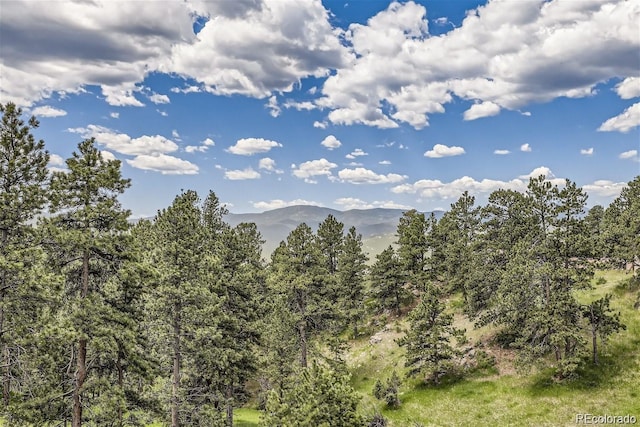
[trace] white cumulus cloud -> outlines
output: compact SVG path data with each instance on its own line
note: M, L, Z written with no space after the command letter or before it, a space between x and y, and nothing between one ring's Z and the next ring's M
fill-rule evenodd
M619 115L606 120L598 129L598 131L616 131L624 133L628 132L632 129L640 125L640 103L635 103Z
M589 156L593 155L594 150L592 147L587 149L582 149L580 150L580 154L584 155Z
M276 147L282 147L282 144L275 141L270 140L261 138L245 138L237 141L235 145L229 147L226 151L238 155L250 155L267 152Z
M49 106L45 105L46 106L40 106L36 108L32 111L32 114L37 117L55 117L66 116L67 112L64 110Z
M334 135L330 135L326 137L325 137L321 143L321 145L325 147L330 150L332 150L340 147L342 144Z
M468 110L464 112L464 120L468 121L475 120L479 118L494 116L500 114L500 106L490 101L486 101L481 103L477 103L471 106Z
M616 91L619 96L623 99L629 99L633 98L640 97L640 77L628 77L616 86Z
M354 151L349 154L348 153L345 157L348 159L354 159L357 157L363 156L367 156L369 154L368 153L359 148L356 148Z
M424 155L425 157L434 158L438 158L454 156L465 154L464 148L457 146L451 146L451 147L441 144L436 144L432 149L425 152Z
M72 128L67 130L71 132L80 134L85 138L94 137L99 144L103 145L108 149L120 153L130 155L136 155L168 153L178 150L178 147L176 143L160 135L145 135L135 138L126 134L118 133L108 128L91 124L84 128Z
M308 182L312 181L311 177L312 178L316 176L331 176L332 174L331 170L337 167L337 164L331 162L321 157L321 159L303 162L298 166L293 168L293 175L299 178L304 179Z
M247 168L243 170L231 170L225 171L225 179L232 180L239 180L260 179L260 173L256 171L251 168Z
M510 151L505 149L496 149L495 151L494 149L494 154L499 155L506 155L510 154Z
M638 159L638 150L630 150L620 154L619 157L621 159Z
M353 169L343 169L338 172L338 177L344 181L353 184L378 184L397 183L405 180L406 176L393 173L387 174L378 174L371 170L360 167Z
M520 146L520 151L527 152L531 152L532 150L532 149L529 143L525 143Z
M154 155L139 155L131 160L127 159L126 162L131 166L139 169L159 172L164 175L193 175L198 173L199 169L197 165L182 159L173 156L162 154L158 154Z
M154 93L148 98L155 104L169 104L170 100L168 96L163 94L160 94Z

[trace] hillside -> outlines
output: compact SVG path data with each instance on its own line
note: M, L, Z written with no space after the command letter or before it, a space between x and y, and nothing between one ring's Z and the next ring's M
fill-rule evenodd
M266 211L261 213L227 214L224 219L231 225L235 226L242 222L252 222L256 224L265 241L263 248L263 256L267 259L281 241L285 240L290 232L302 223L306 223L315 231L320 223L330 214L345 225L345 231L354 225L363 237L364 249L372 258L395 240L395 233L399 219L405 211L398 209L389 209L379 208L362 210L356 209L344 211L315 206L299 205ZM435 211L436 218L441 218L443 212Z

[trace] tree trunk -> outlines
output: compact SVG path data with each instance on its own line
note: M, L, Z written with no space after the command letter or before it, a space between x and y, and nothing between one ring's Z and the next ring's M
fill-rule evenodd
M301 367L306 368L307 366L307 346L306 327L304 317L298 324L298 331L300 342L300 361Z
M590 308L591 320L592 343L593 357L593 362L594 364L598 364L597 346L597 328L593 311L593 303Z
M77 367L75 375L75 384L73 394L72 427L80 427L82 423L82 389L87 375L86 364L87 339L81 338L78 342L77 363ZM82 265L82 271L81 282L82 286L81 291L81 300L87 297L89 290L89 255L88 251L83 252Z
M233 427L233 385L227 385L225 393L226 401L226 423L227 427Z
M0 341L1 345L3 370L2 374L3 392L3 405L6 411L9 404L10 390L10 370L9 349L5 339L4 323L5 317L5 312L4 308L7 285L7 270L3 268L0 284ZM8 233L6 229L2 229L2 247L3 253L8 239Z
M118 377L118 385L121 391L124 393L124 376L122 362L123 354L120 344L118 354L116 365ZM118 426L121 427L123 426L123 414L122 405L118 405Z
M72 427L81 427L82 423L82 393L81 388L83 387L86 376L86 351L87 339L80 339L78 343L77 366L75 377L75 385L73 395Z
M173 332L173 367L172 384L171 407L171 427L179 427L179 400L178 396L180 381L180 371L181 359L180 348L181 320L180 316L181 308L180 304L176 303L174 307Z

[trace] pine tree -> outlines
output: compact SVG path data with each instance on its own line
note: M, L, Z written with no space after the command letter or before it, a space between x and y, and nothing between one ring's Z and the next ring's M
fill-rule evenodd
M233 426L233 407L238 405L238 396L243 394L245 384L257 368L257 347L261 341L258 326L258 315L260 314L259 299L263 291L265 278L261 258L261 246L263 242L255 224L240 223L235 229L226 229L221 236L221 244L219 271L217 275L216 292L221 301L218 324L220 331L218 340L212 348L201 347L206 354L201 359L209 360L210 372L200 362L197 368L200 372L206 372L223 397L226 416L226 423L229 427Z
M327 272L322 255L317 244L316 239L310 227L303 223L291 232L287 238L286 244L281 244L272 257L270 280L272 292L284 296L289 310L295 317L295 331L290 331L297 337L299 349L299 364L303 367L307 367L309 347L311 337L331 326L336 316L335 309L332 305L325 285Z
M261 425L272 427L285 427L289 426L310 427L360 427L364 423L357 411L359 397L350 385L348 376L324 367L315 362L308 369L304 369L282 395L274 391L270 393Z
M362 320L365 313L363 305L364 297L364 284L367 258L363 251L362 236L356 232L355 227L351 227L345 237L344 241L343 250L338 259L338 277L340 301L340 310L347 322L353 329L354 338L358 336L358 326Z
M404 286L404 280L405 276L402 272L400 263L391 245L376 256L376 261L372 267L370 277L372 291L381 308L384 309L390 308L395 310L398 315L400 312L402 300L406 293Z
M442 377L452 369L452 360L457 353L451 343L451 338L461 339L465 331L453 327L453 315L445 312L445 305L439 301L440 295L434 286L428 286L419 304L410 313L408 317L410 327L406 335L398 341L400 345L406 347L406 361L405 366L409 367L408 375L425 374L425 380L433 380L437 385Z
M48 175L46 166L49 160L49 155L44 148L44 140L36 141L32 133L38 126L38 122L33 116L26 124L22 118L22 110L12 103L0 106L1 117L0 122L0 354L2 369L2 403L4 412L8 409L14 368L17 361L17 341L22 337L30 336L28 325L36 326L34 315L38 312L41 300L48 298L36 279L44 272L36 272L38 260L41 256L33 230L29 224L40 212L46 201L47 193L46 183Z
M637 275L638 268L640 266L640 175L631 180L621 192L620 196L615 199L606 210L603 219L603 232L605 244L610 255L622 261L623 264L631 264L634 276Z
M599 335L602 342L605 341L609 336L621 330L625 330L627 326L620 322L620 313L614 313L610 307L611 294L607 294L602 298L595 301L587 305L582 306L582 313L584 318L586 318L590 326L592 343L592 359L594 364L598 364L598 348L597 341Z
M83 409L89 405L86 382L91 370L87 357L93 343L99 341L109 334L107 322L111 310L105 300L105 286L110 277L116 273L123 259L127 257L127 248L130 238L127 234L129 211L122 209L117 198L129 185L129 180L121 178L119 160L104 161L92 138L79 143L78 150L66 162L69 172L54 172L51 181L51 212L55 214L47 222L53 243L53 255L56 265L65 276L65 301L75 343L73 354L76 365L73 384L72 426L79 427L83 420Z
M213 422L220 419L217 413L190 412L187 408L192 403L187 388L191 387L194 393L211 393L210 389L197 382L189 384L190 376L185 376L185 365L197 371L200 352L215 345L218 334L219 299L212 285L215 281L216 268L207 230L204 225L208 220L203 215L198 194L193 191L186 191L176 197L170 207L159 212L154 223L154 241L156 249L152 255L153 264L157 268L158 282L149 299L149 311L154 321L154 335L168 338L167 342L161 341L157 343L167 369L171 371L170 414L171 426L176 427L184 423L188 424Z
M410 282L414 288L421 289L424 285L425 279L424 275L427 257L429 248L427 242L428 222L426 221L424 213L417 212L415 209L403 213L398 225L396 234L398 238L398 258L403 272L406 276L406 280Z
M475 199L466 190L437 224L439 234L444 237L441 246L443 267L439 270L445 272L445 278L451 290L462 292L468 313L476 313L478 305L474 280L475 260L474 256L476 241L480 226L480 209L474 207Z

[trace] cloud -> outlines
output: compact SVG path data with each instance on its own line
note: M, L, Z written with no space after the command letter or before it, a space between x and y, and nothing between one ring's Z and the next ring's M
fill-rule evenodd
M506 155L510 154L510 151L505 149L496 149L495 151L494 149L494 154L499 155Z
M315 128L319 128L324 129L327 127L328 123L325 121L314 121L313 126Z
M532 150L532 149L529 143L525 143L520 146L520 151L525 152L531 152Z
M481 103L477 103L473 105L466 111L465 111L463 116L465 121L475 120L479 118L488 117L498 115L501 109L499 105L489 101L486 101Z
M619 157L621 159L627 159L638 160L638 150L630 150L620 154Z
M432 150L429 150L424 153L424 157L434 158L438 158L454 156L465 154L464 148L457 146L453 146L449 147L445 145L441 144L435 144Z
M330 150L332 150L340 147L342 144L334 135L330 135L326 137L325 137L321 143L321 145L325 147Z
M266 201L254 202L252 207L259 209L270 210L282 208L292 206L302 205L317 206L323 206L322 204L314 201L310 201L302 199L297 199L289 201L285 201L280 199L273 199L275 200Z
M263 169L270 172L274 172L278 174L282 174L284 172L281 170L276 168L276 162L272 159L267 157L259 160L259 169Z
M395 202L391 201L376 201L369 203L357 198L349 197L335 199L333 203L347 210L354 209L371 209L375 208L398 209L402 209L409 210L413 208L406 205L399 204Z
M55 117L66 116L67 112L61 109L58 109L50 106L41 106L36 108L31 112L34 116L39 117Z
M168 113L166 111L162 111L158 109L156 110L161 116L166 117L168 116Z
M626 109L624 112L619 115L606 120L598 129L598 131L616 131L625 133L640 125L640 102L634 104Z
M105 101L112 106L122 106L143 107L146 105L135 97L134 92L138 92L140 88L136 87L133 83L125 83L115 86L101 86L103 95L105 96Z
M264 0L260 2L244 2L241 6L243 13L228 12L231 4L241 2L202 2L197 4L201 15L214 17L207 22L197 35L193 43L178 43L174 46L171 58L163 67L182 76L191 77L203 85L205 90L218 95L239 94L259 98L271 96L275 92L290 92L301 79L308 76L321 77L328 75L330 70L345 65L350 57L349 51L340 43L339 34L329 23L329 13L320 2L300 2L296 0Z
M111 112L110 115L111 118L118 119L119 117L119 113L117 112Z
M115 105L143 106L133 95L135 84L142 81L148 73L159 68L160 63L170 58L172 46L178 43L189 43L194 37L192 26L192 10L186 2L171 2L161 8L151 8L140 2L128 2L122 5L117 2L95 0L90 2L57 2L54 9L40 7L28 1L15 1L3 3L0 18L0 40L11 40L11 44L3 43L0 73L3 77L3 83L0 89L0 98L11 99L21 105L28 105L37 100L50 97L55 92L79 93L85 85L99 85L108 104Z
M616 86L616 91L619 96L623 99L629 99L637 97L640 97L640 77L628 77Z
M337 164L331 162L323 158L321 159L303 162L297 167L293 165L293 175L298 178L305 179L306 183L312 181L310 178L317 176L331 176L332 174L331 170L337 167Z
M86 138L94 137L96 141L110 150L120 153L130 155L138 155L167 153L177 151L178 147L176 143L160 135L145 135L135 138L125 134L118 133L108 128L91 124L84 128L72 128L67 131L79 134Z
M618 196L623 188L626 187L626 183L622 182L615 182L608 180L597 180L591 184L584 185L582 188L589 193L599 196L606 197L614 197Z
M108 151L104 150L103 150L99 153L101 153L101 156L104 161L110 161L117 160L114 154Z
M348 159L354 159L357 157L363 156L367 156L369 154L360 149L361 148L356 148L354 151L349 154L348 153L345 157Z
M207 151L208 147L204 145L196 146L192 146L190 145L185 147L185 151L188 153L202 152L202 153Z
M66 163L64 159L60 156L56 154L50 154L48 165L53 166L64 166Z
M225 179L232 180L241 180L258 179L261 177L260 173L256 171L249 167L243 170L231 170L225 171Z
M378 174L368 169L359 167L354 169L343 169L338 172L338 177L344 181L353 184L379 184L396 183L401 182L406 179L406 176L392 173L386 175L382 174Z
M245 138L237 141L235 145L229 147L226 151L238 155L251 155L259 153L264 153L269 151L275 147L282 147L282 144L278 143L278 142L261 138Z
M460 26L434 38L429 32L426 7L410 1L405 3L394 2L363 24L353 22L346 31L344 36L357 57L326 79L318 104L330 110L327 118L335 124L360 124L389 128L403 122L418 129L428 125L428 115L445 112L445 104L452 102L455 97L474 102L463 118L470 120L496 114L502 109L517 111L530 104L547 102L560 97L579 98L593 95L596 86L613 78L637 76L637 52L640 45L637 29L640 10L633 2L598 1L590 2L516 2L492 1L469 11Z
M581 149L579 154L589 156L593 155L594 150L592 147L587 149Z
M148 98L155 104L169 104L170 100L168 96L166 95L154 93Z
M278 104L277 99L275 95L274 95L270 97L269 96L268 103L264 105L269 110L269 114L274 118L279 116L281 112L281 108Z
M416 194L421 197L432 199L457 199L465 191L476 196L485 195L500 189L507 189L522 192L526 191L530 177L536 177L542 174L554 185L563 186L566 180L556 177L548 167L541 166L528 173L507 181L490 179L477 180L466 175L446 183L440 180L424 179L417 181L412 184L404 184L391 188L392 192L398 194ZM602 180L598 180L591 184L584 185L583 189L591 194L608 197L617 195L625 184Z
M287 100L284 104L284 107L288 109L292 108L298 111L309 111L319 108L314 103L309 101L305 101L299 102L291 100Z
M519 178L522 179L527 180L530 178L536 178L540 176L541 175L543 175L548 178L555 178L555 176L551 170L547 167L545 166L541 166L534 169L529 173L524 175L520 175Z
M190 162L171 156L163 154L158 154L154 155L138 155L132 160L127 159L126 162L131 166L139 169L159 172L164 175L192 175L197 174L199 170L198 166Z
M380 165L391 165L392 163L388 160L385 160L378 162Z
M212 139L208 138L207 138L201 142L201 145L195 146L190 145L185 147L185 151L188 153L201 152L206 152L209 148L210 147L215 145L215 143ZM171 134L175 133L174 137L177 136L179 137L178 133L174 130Z

